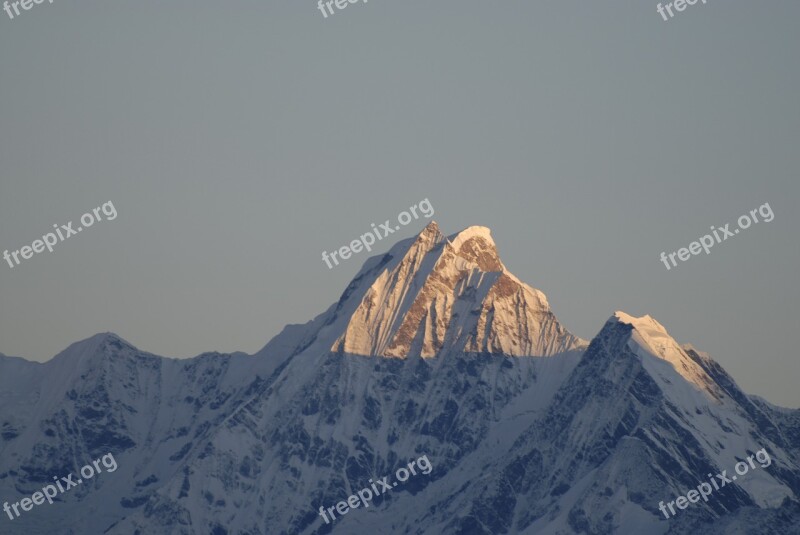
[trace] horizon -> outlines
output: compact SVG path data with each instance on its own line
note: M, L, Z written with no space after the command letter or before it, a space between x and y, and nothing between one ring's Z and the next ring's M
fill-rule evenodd
M490 11L475 1L431 5L419 1L358 4L326 18L313 5L277 3L224 10L207 0L115 5L89 0L75 5L56 1L1 21L0 45L15 52L0 57L6 99L0 106L0 253L21 253L0 271L0 346L5 353L43 361L89 332L118 331L154 353L187 358L208 350L253 353L288 324L303 323L336 300L357 271L362 250L328 269L320 253L339 249L427 197L443 227L459 230L475 223L491 228L508 270L548 296L560 319L584 339L597 333L600 318L617 309L666 320L674 337L702 345L751 392L788 406L800 406L793 378L800 374L800 362L790 334L796 330L800 292L793 269L800 261L797 246L800 154L793 147L800 136L800 111L794 102L800 74L794 55L800 40L791 23L800 17L797 2L764 7L740 0L688 9L665 22L652 5L502 4ZM768 202L776 215L724 240L695 258L687 249L713 231ZM374 242L374 251L421 231L425 211L388 235ZM24 259L22 250L41 240L53 248ZM82 227L81 214L92 227L71 235L62 226Z
M305 325L311 322L318 314L322 314L337 302L335 301L321 312L304 322L295 324L287 323L280 331L270 338L257 350L251 353L239 350L224 352L213 350L207 350L189 357L175 357L140 348L119 333L111 331L99 332L72 342L64 348L45 360L32 360L25 357L6 355L0 351L1 356L12 358L20 358L27 361L45 364L67 351L73 346L87 342L95 338L114 337L129 345L137 351L153 357L174 360L194 359L216 353L221 358L237 356L257 357L285 328L294 325ZM442 231L436 220L431 219L421 231L414 236L400 239L389 245L389 250L365 258L353 279L354 281L367 265L387 255L403 243L408 242L412 245L430 229L435 229L451 247L456 239L463 234L475 235L475 232L470 233L466 231L479 231L477 235L483 235L495 249L491 228L481 225L470 225L448 235ZM632 326L639 320L648 320L660 327L683 349L691 349L707 355L715 362L719 363L715 357L702 349L696 341L681 341L674 338L669 331L658 319L647 313L638 316L632 315L623 310L615 310L603 323L595 334L590 337L578 336L589 345L596 335L602 332L605 326L613 319ZM533 355L515 355L491 354L499 358L558 358ZM757 396L778 407L794 409L799 407L781 405L767 397L745 391L748 395ZM514 275L503 263L500 271ZM542 292L523 280L522 283L536 290ZM370 356L366 355L344 353L349 356ZM427 359L437 359L438 355L431 357L420 357ZM379 355L375 358L393 358ZM502 259L497 251L501 264ZM348 290L346 286L342 294Z

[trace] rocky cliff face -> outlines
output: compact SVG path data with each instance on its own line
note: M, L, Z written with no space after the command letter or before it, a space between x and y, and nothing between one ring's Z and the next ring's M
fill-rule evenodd
M379 274L369 279L371 284L360 299L344 333L334 343L332 350L357 355L407 357L413 354L429 359L444 350L516 356L549 356L576 348L585 343L565 330L551 312L544 294L522 283L503 267L488 228L472 227L445 239L434 221L409 246L393 250L385 265L378 266Z

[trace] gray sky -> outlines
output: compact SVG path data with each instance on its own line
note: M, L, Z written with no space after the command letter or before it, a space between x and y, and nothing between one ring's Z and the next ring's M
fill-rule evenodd
M558 317L577 335L590 339L616 309L654 316L678 339L710 353L748 391L787 406L800 407L798 333L798 231L800 108L797 100L800 3L792 1L707 0L664 22L651 2L507 2L380 0L354 4L324 20L313 1L260 2L56 0L39 4L12 20L0 11L0 248L16 250L111 199L119 214L12 268L0 263L0 352L45 361L70 343L102 331L114 331L145 351L184 358L209 350L254 352L288 323L306 322L336 300L367 256L362 253L329 271L320 252L334 250L427 196L445 234L475 224L491 227L505 265L523 280L545 292ZM667 272L658 256L674 251L769 201L776 219L756 226ZM401 239L420 231L429 220L416 220L393 236Z

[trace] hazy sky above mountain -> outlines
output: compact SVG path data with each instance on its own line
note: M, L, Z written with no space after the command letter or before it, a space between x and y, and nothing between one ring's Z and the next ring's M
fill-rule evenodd
M72 342L102 331L113 331L144 350L168 356L192 356L206 350L255 352L287 323L307 322L336 300L368 255L361 253L330 271L320 258L426 197L435 209L435 218L446 235L475 224L490 227L505 265L522 280L544 291L560 320L577 335L590 339L616 310L654 316L677 339L710 353L747 391L784 405L800 407L798 329L800 110L797 100L800 2L707 1L664 23L651 2L506 2L377 0L354 4L324 20L314 1L225 3L194 0L115 2L57 0L40 4L11 21L0 11L0 248L14 250L111 199L119 214L12 268L0 265L0 352L45 361ZM776 216L667 272L658 255L680 248L768 201ZM428 221L421 218L379 244L378 252L422 229Z

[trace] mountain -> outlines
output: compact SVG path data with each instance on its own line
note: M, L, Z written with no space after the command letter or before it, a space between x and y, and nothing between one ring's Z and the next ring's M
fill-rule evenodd
M712 358L688 345L680 346L655 319L616 312L589 343L570 333L555 317L544 294L518 280L502 263L488 229L476 226L446 237L433 222L416 237L397 243L388 253L369 258L337 302L306 325L290 325L255 355L210 353L181 361L143 353L112 333L101 334L75 344L43 365L0 355L0 499L16 502L110 451L119 467L97 476L14 519L0 518L0 533L110 533L314 534L679 533L800 533L800 410L783 409L744 393ZM658 508L726 471L751 455L749 472L672 516ZM334 507L366 488L376 497L343 514ZM398 469L424 458L432 467L400 481Z

